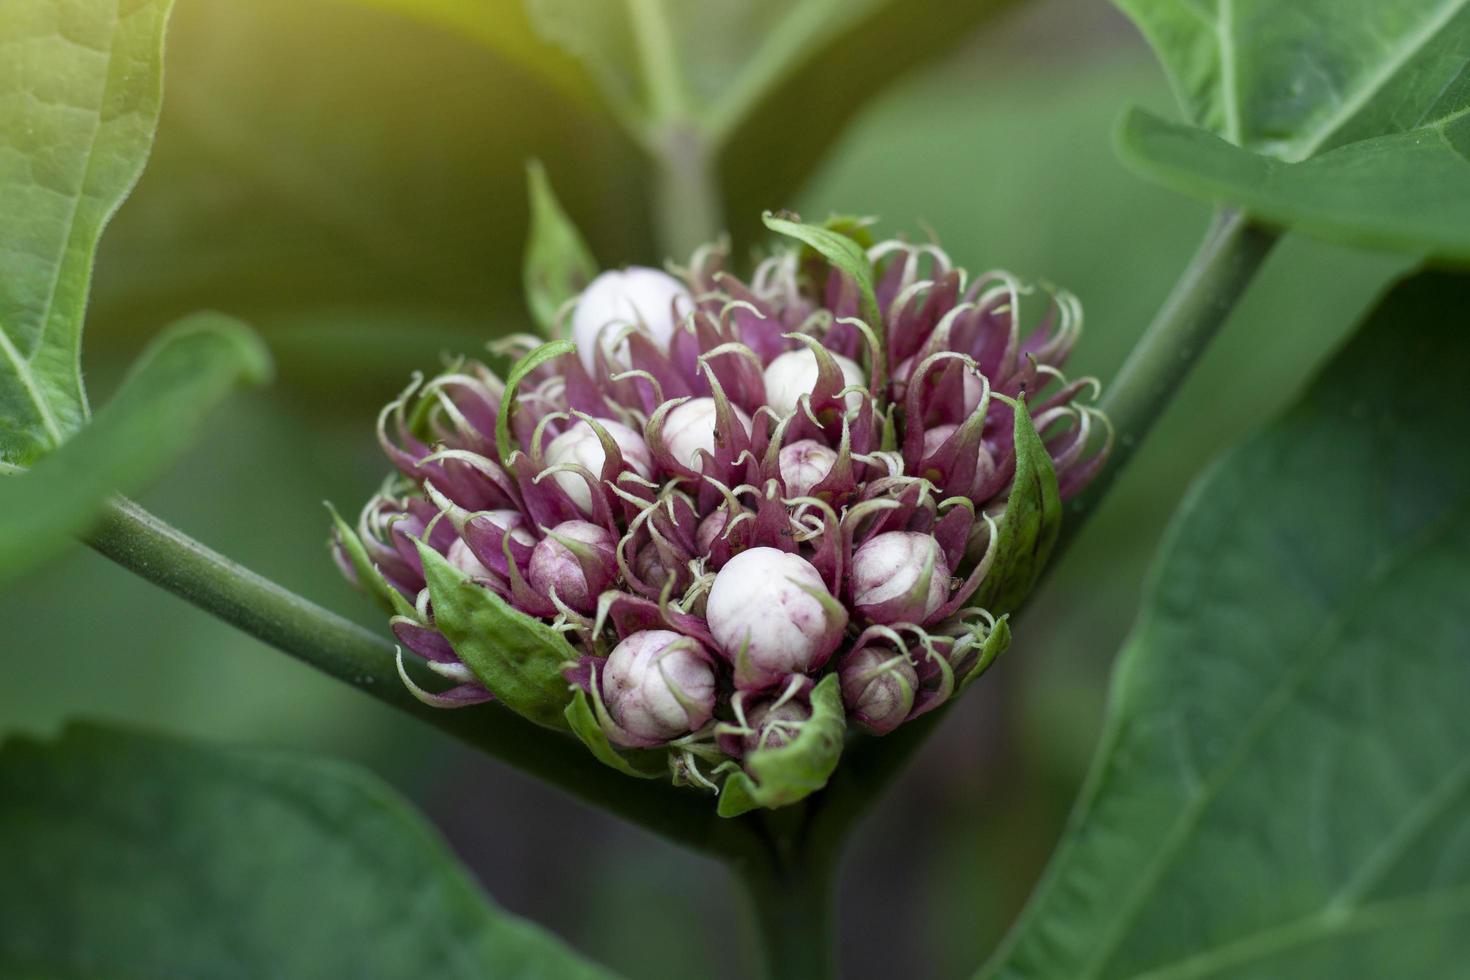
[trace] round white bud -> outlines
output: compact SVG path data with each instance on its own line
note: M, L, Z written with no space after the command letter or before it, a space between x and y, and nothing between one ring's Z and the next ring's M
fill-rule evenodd
M693 297L682 282L665 272L647 267L631 267L624 270L610 270L595 277L579 297L572 319L572 336L584 367L595 376L594 355L601 344L616 367L627 368L631 363L626 337L614 345L614 338L621 335L625 328L633 326L645 333L660 350L667 351L677 324L694 309Z
M938 541L932 535L894 530L877 535L858 549L853 556L850 578L854 607L872 622L883 624L902 622L922 624L943 605L949 594L950 572Z
M575 424L551 440L545 450L545 460L548 466L575 464L584 467L596 478L600 476L606 457L602 442L595 430L584 420L578 419ZM650 478L653 472L653 462L643 438L637 431L622 423L611 419L597 419L597 424L605 430L617 446L627 467L644 478ZM570 471L552 473L552 478L584 513L592 514L591 488L580 474Z
M800 349L786 352L774 358L764 371L764 385L767 404L782 417L797 411L801 396L810 394L818 381L819 370L816 355L810 348L804 346ZM843 387L866 384L866 375L857 363L841 355L831 354L843 376ZM844 398L847 409L855 409L862 404L863 398L858 392L851 392Z

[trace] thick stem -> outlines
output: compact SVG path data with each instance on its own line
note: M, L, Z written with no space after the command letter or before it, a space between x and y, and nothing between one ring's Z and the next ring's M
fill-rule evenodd
M580 743L561 733L541 729L495 704L455 710L431 708L411 697L396 673L395 646L384 638L334 614L227 559L155 517L133 502L120 499L111 502L101 523L88 537L88 544L113 561L264 642L573 795L696 850L732 857L764 852L761 841L751 823L718 819L710 797L657 782L636 783L596 761ZM432 688L437 678L414 663L408 666L417 683Z
M653 203L659 243L665 255L683 261L700 245L713 240L723 228L723 211L714 160L703 135L694 124L674 121L665 125L655 137L650 150L655 156L656 178Z
M738 863L734 867L746 888L758 932L769 980L823 980L835 976L835 954L832 915L833 889L831 862L818 855L788 852L784 855Z
M1066 522L1052 560L1059 558L1122 472L1219 329L1223 326L1277 242L1278 235L1253 224L1247 216L1224 208L1216 213L1198 250L1156 316L1111 383L1106 386L1098 408L1107 414L1118 436L1114 454L1092 485L1069 505Z

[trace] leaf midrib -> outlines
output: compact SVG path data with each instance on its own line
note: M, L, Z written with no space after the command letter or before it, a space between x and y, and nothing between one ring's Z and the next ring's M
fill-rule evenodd
M1431 15L1419 29L1406 37L1405 42L1391 58L1361 86L1340 103L1338 109L1312 133L1306 133L1307 140L1300 150L1285 157L1290 162L1299 162L1311 157L1327 142L1353 120L1360 111L1395 78L1405 65L1429 44L1452 18L1465 9L1470 0L1449 0Z
M1169 868L1201 818L1258 740L1264 736L1277 716L1291 705L1292 693L1311 676L1316 663L1333 649L1336 637L1347 624L1350 612L1356 608L1354 597L1369 595L1412 557L1438 542L1439 534L1470 512L1470 497L1450 506L1443 516L1425 526L1416 536L1377 561L1351 596L1340 602L1305 645L1306 652L1264 699L1223 761L1217 765L1162 839L1160 847L1118 907L1121 911L1091 960L1077 974L1085 978L1099 977L1161 878Z

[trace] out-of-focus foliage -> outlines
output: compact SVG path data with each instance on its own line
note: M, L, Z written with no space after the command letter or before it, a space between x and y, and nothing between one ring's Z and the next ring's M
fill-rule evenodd
M144 353L112 400L75 436L24 473L0 477L0 583L17 577L42 558L51 556L73 534L86 528L109 493L134 493L156 475L192 442L203 416L239 381L262 383L270 374L270 358L257 338L244 325L217 314L197 314L169 327Z
M1428 275L1399 286L1290 414L1221 462L1181 511L1155 574L1139 625L1115 669L1109 723L1078 811L1036 899L1008 947L982 976L1019 978L1451 976L1470 956L1470 828L1464 819L1470 799L1470 675L1464 661L1470 618L1470 456L1446 451L1470 420L1457 380L1470 356L1470 336L1442 313L1470 303L1470 279ZM1412 387L1382 383L1408 372L1417 378Z
M26 465L76 431L88 417L87 399L80 372L81 332L98 235L141 172L153 137L161 93L162 34L172 0L142 0L126 4L87 2L64 6L45 0L11 0L0 7L0 257L4 263L0 280L0 464Z
M161 319L205 303L248 314L268 330L283 381L215 413L217 433L144 502L193 535L296 591L379 628L376 613L330 571L319 499L362 499L382 476L371 414L441 350L474 353L487 337L529 328L519 277L526 225L523 160L539 156L603 265L654 261L639 153L591 98L587 109L514 60L386 13L324 2L192 0L177 10L170 36L169 89L153 163L101 246L89 349L90 381L101 392ZM1033 608L1024 635L960 708L860 836L839 901L845 976L964 975L987 953L1026 895L1062 821L1096 737L1104 672L1136 608L1138 584L1162 524L1196 468L1275 411L1399 261L1291 240L1279 250L1236 318ZM725 978L750 972L732 925L742 919L715 866L600 818L287 659L94 557L81 553L0 595L0 717L8 730L51 730L63 717L100 714L202 735L312 748L368 762L424 805L505 905L555 929L631 977L684 977L695 957ZM763 208L788 206L815 220L831 211L880 215L887 229L933 228L948 252L974 272L997 265L1077 291L1089 322L1069 372L1111 374L1169 288L1203 227L1205 211L1128 175L1111 157L1111 127L1128 101L1165 110L1169 95L1122 17L1092 0L1049 0L976 42L941 18L927 26L965 44L959 55L874 103L824 156L735 136L723 179L741 260ZM810 65L772 98L787 130L832 126L817 78L832 60ZM918 55L885 48L882 32L831 55L896 63ZM570 854L575 872L548 876L539 856L554 848ZM813 174L798 193L792 174Z
M0 880L0 969L8 975L46 976L379 977L547 978L580 980L611 977L536 927L491 905L428 825L375 777L349 766L276 751L224 749L91 726L70 729L53 744L8 740L0 754L0 858L7 872Z
M1470 74L1470 5L1462 0L1217 0L1185 4L1170 0L1117 0L1150 39L1193 126L1177 126L1145 113L1131 113L1119 137L1125 156L1143 173L1187 194L1239 204L1260 217L1327 237L1470 260Z

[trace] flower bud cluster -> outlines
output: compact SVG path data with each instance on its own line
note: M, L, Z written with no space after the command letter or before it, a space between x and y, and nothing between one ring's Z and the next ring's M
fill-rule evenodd
M428 544L469 580L563 632L579 658L566 675L594 701L608 741L631 750L671 746L704 782L729 762L790 743L812 716L810 692L822 675L836 673L847 718L880 735L943 703L970 669L994 618L972 602L995 556L996 526L1016 470L1013 401L1023 395L1067 499L1081 491L1101 466L1108 447L1098 413L1081 402L1092 381L1068 382L1060 370L1081 329L1080 308L1067 293L1036 295L1002 271L971 278L935 246L888 241L869 248L880 322L864 322L858 286L844 274L787 250L761 263L748 283L728 273L721 249L703 248L679 274L639 268L603 273L563 314L577 354L550 359L522 379L513 393L485 366L467 361L412 386L381 413L378 435L398 473L364 511L356 531L370 560L394 592L393 630L403 644L455 684L443 694L416 693L433 703L457 707L491 698L438 631L415 542ZM496 426L505 400L514 399L506 445ZM356 578L339 539L340 563Z

